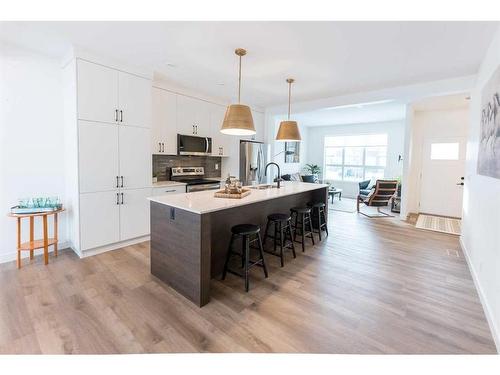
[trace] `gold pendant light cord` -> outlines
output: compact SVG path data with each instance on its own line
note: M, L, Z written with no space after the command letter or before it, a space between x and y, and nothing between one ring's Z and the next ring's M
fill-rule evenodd
M292 82L289 82L289 95L288 112L288 120L290 120L291 106L291 88Z
M239 76L238 87L239 85L238 92L238 104L240 104L241 88L241 69L242 57L240 54L239 59Z

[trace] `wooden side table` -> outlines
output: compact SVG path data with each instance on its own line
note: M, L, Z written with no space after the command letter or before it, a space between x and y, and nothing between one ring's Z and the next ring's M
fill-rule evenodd
M44 248L44 262L46 266L48 263L48 247L52 245L54 246L54 254L57 258L58 252L58 214L64 211L64 208L56 211L27 214L15 214L9 213L8 216L17 218L17 268L21 268L21 251L30 251L30 260L32 260L34 256L34 250ZM30 237L28 242L21 243L21 226L23 218L29 218L30 224ZM42 217L43 225L43 239L34 240L34 223L36 217ZM53 220L54 226L53 235L52 239L48 237L48 221L47 216L54 215Z

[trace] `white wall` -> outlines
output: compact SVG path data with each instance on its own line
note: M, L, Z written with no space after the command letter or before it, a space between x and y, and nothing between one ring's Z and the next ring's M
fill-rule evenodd
M468 259L471 270L496 342L497 348L500 352L500 179L477 175L478 142L480 131L481 91L493 73L500 65L500 27L479 70L476 86L472 93L470 123L467 150L467 160L464 193L464 200L461 242Z
M465 107L461 108L443 110L415 111L413 114L410 133L412 148L410 152L410 162L406 184L407 186L405 204L407 213L419 213L420 187L420 176L422 169L422 152L425 140L429 138L448 137L466 137L469 123L469 109Z
M390 178L400 177L402 173L402 163L398 161L398 156L403 155L404 145L405 124L404 121L391 121L393 122L372 123L310 127L308 131L308 144L307 163L318 164L324 171L324 140L325 136L344 135L371 134L380 134L384 133L388 134L387 165L385 171L385 177ZM349 181L335 181L333 186L343 188L343 196L354 198L358 193L358 183Z
M59 196L64 203L65 189L64 173L63 112L61 82L61 69L57 61L12 45L0 43L0 223L0 262L12 260L16 258L16 229L15 220L5 215L9 208L17 203L18 198L42 196ZM66 242L66 217L62 215L59 226L60 242ZM35 224L37 231L36 236L41 236L41 221ZM23 228L25 241L29 233L27 223Z

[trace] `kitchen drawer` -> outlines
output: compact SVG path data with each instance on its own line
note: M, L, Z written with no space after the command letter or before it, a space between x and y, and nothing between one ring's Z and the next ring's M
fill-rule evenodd
M153 188L153 196L157 196L173 194L185 193L186 191L186 186L184 185L177 185L175 186L169 186L157 187Z

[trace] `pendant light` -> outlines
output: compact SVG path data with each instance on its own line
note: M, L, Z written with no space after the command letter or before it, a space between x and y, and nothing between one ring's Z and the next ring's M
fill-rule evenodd
M297 122L290 120L291 104L291 86L294 81L295 80L289 77L286 81L289 85L288 118L286 121L281 121L279 128L276 138L277 141L301 141L301 137Z
M238 104L232 104L228 106L225 115L220 131L225 134L243 136L256 134L251 111L249 106L240 104L241 90L241 60L242 56L246 55L246 50L241 48L235 49L235 53L239 58L239 69L238 92Z

